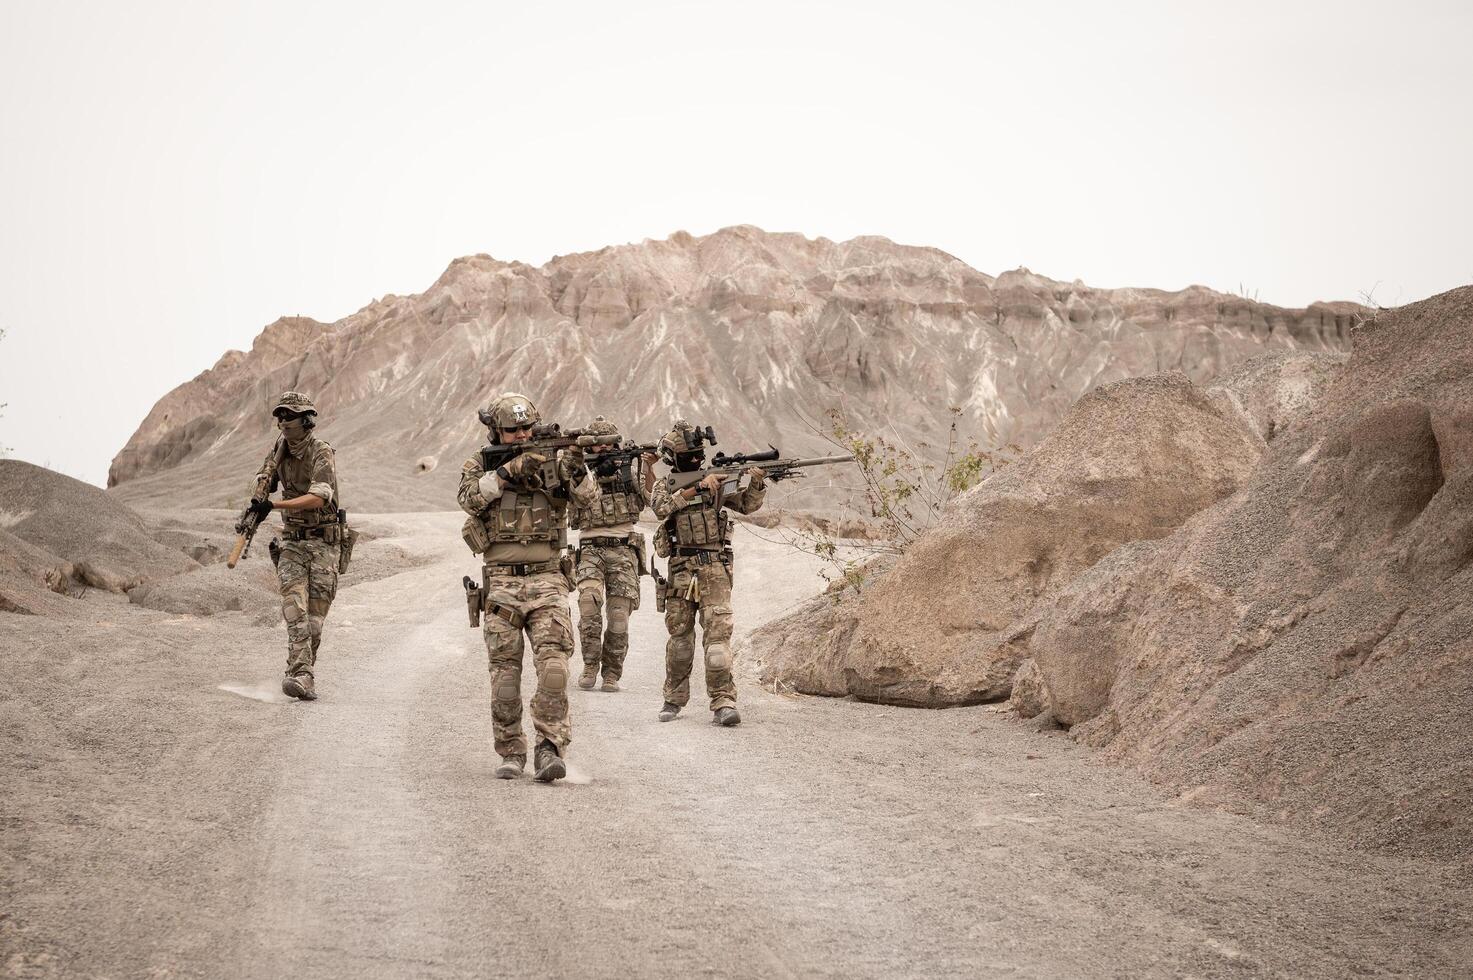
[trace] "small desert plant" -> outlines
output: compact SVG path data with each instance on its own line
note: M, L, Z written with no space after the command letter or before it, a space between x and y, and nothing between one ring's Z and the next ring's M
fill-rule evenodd
M847 508L859 516L863 534L839 534L840 525L816 520L787 532L787 544L824 561L820 571L836 601L846 592L860 593L867 582L870 558L899 555L942 516L947 504L1017 457L1018 447L1010 444L999 449L984 449L974 440L963 440L959 430L960 408L952 407L944 445L923 440L912 448L893 427L888 436L861 431L839 410L828 411L826 427L810 423L810 428L837 448L853 455L862 480Z

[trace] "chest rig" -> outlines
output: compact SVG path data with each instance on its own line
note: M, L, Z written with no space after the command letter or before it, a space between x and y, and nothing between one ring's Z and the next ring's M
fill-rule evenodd
M282 499L292 499L309 493L313 482L313 469L318 453L325 450L331 458L332 450L328 444L311 436L304 442L300 457L287 452L279 465L278 476L282 489ZM338 524L338 512L340 504L335 465L330 483L334 499L328 507L305 510L282 511L283 525L291 529L314 528Z
M721 550L730 545L731 521L724 509L717 506L703 494L689 504L669 516L664 522L663 531L672 547L682 549Z
M566 518L568 503L565 490L557 479L553 460L548 460L536 480L506 484L481 517L468 517L462 528L463 538L474 554L485 554L496 544L547 545L557 551L567 546ZM487 448L481 451L482 465L491 473L500 462Z
M621 471L607 477L599 476L597 480L600 493L597 501L591 506L584 506L574 500L570 505L569 522L574 529L593 529L637 522L642 506L634 476L625 477Z

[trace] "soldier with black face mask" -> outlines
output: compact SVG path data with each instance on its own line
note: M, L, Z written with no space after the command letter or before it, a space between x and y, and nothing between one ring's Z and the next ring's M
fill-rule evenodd
M276 472L281 488L281 498L275 502L266 497L254 499L249 508L263 518L273 510L281 511L284 528L280 539L271 541L270 549L277 571L288 638L287 665L282 687L284 694L303 700L316 700L314 672L324 621L337 590L342 529L338 516L339 498L333 447L312 435L317 413L312 400L305 394L288 390L278 400L272 412L286 444ZM262 474L275 462L275 451L264 462Z
M727 728L739 724L730 640L734 629L731 603L734 559L731 544L731 522L726 509L749 515L760 508L765 498L766 473L755 465L747 471L748 483L734 494L723 493L722 477L712 474L694 486L672 491L665 480L655 482L650 506L662 523L656 532L656 554L669 557L665 599L665 618L668 634L664 703L658 717L661 722L673 721L689 700L697 618L702 630L706 686L714 723ZM662 459L678 473L701 470L705 456L699 431L681 418L659 442Z

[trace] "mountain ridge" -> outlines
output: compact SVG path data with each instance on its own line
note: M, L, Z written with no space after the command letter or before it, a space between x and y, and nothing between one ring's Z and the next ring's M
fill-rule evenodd
M270 440L269 401L280 389L301 388L313 394L360 506L402 510L401 495L449 494L455 465L422 473L415 463L427 455L454 465L482 440L474 409L505 388L527 393L548 418L579 426L600 411L643 440L653 438L677 416L715 423L726 448L775 443L790 451L816 451L824 445L812 426L833 408L847 413L859 429L892 431L914 443L945 430L955 405L963 435L987 444L1034 443L1079 395L1109 380L1176 370L1202 381L1265 349L1344 351L1361 306L1323 302L1295 311L1195 286L1173 292L1139 288L1102 289L1049 279L1023 268L991 276L938 249L863 236L841 242L738 225L701 237L686 234L555 257L539 267L480 254L455 258L425 292L385 296L330 324L304 317L281 317L263 330L248 352L226 352L215 366L163 396L112 463L107 484L129 499L145 500L181 483L222 504L232 502Z

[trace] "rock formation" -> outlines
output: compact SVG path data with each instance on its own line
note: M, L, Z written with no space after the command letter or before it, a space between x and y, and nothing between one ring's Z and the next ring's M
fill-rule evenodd
M158 541L138 515L96 487L18 460L0 460L0 608L32 613L65 609L37 589L63 595L89 587L120 594L147 581L199 569L200 565L181 550Z
M1464 859L1473 843L1473 737L1467 732L1473 689L1473 289L1467 287L1377 317L1355 330L1353 355L1344 367L1294 356L1249 363L1205 390L1169 378L1120 382L1089 394L1023 463L984 482L861 598L812 605L755 636L751 649L767 679L803 690L938 706L1008 696L1019 668L1019 713L1048 712L1075 737L1201 799L1242 802L1271 816L1324 826L1361 844ZM810 645L811 628L829 639Z
M894 432L912 443L936 437L959 407L964 434L986 444L1033 443L1087 390L1121 378L1177 370L1200 382L1265 349L1341 350L1358 307L1341 302L1291 311L1196 287L1178 291L1102 289L1055 281L1021 270L990 277L941 252L868 237L841 243L736 226L699 239L686 235L553 259L541 268L476 256L456 260L427 292L409 297L388 296L331 325L294 317L269 325L248 353L228 352L213 368L163 397L114 461L108 478L126 500L147 501L188 486L205 506L239 506L243 490L271 439L266 414L272 397L287 387L308 390L324 412L321 434L338 447L345 502L350 509L397 510L450 506L459 462L482 441L474 410L495 392L514 387L534 398L549 418L576 425L603 411L641 439L654 438L677 415L716 426L724 449L759 448L770 442L792 452L826 448L811 427L839 408L862 430Z
M814 629L793 616L793 629L770 627L754 642L765 671L802 691L921 706L968 704L1007 698L1036 626L1035 606L1125 543L1164 537L1197 512L1240 489L1266 444L1261 431L1283 423L1283 405L1311 399L1339 367L1335 355L1279 355L1251 362L1221 385L1201 388L1179 374L1129 379L1099 387L1083 397L1033 453L987 480L954 503L938 525L920 537L891 570L842 609L812 610Z

